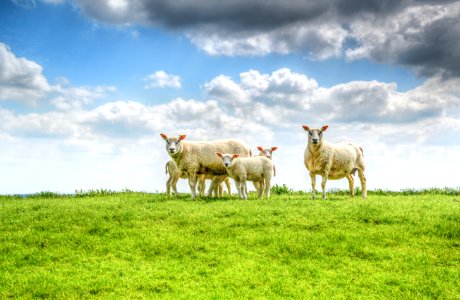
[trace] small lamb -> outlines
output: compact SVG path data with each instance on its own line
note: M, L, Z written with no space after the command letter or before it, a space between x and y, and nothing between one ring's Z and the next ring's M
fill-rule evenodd
M270 159L272 159L272 153L279 148L275 146L273 147L265 147L259 146L256 148L260 151L259 156L265 156Z
M304 154L304 163L310 174L312 189L312 199L315 199L315 195L316 175L322 175L322 198L326 200L326 185L327 179L340 179L346 177L349 182L350 195L354 197L354 180L353 176L357 169L360 180L362 191L362 198L367 198L366 183L366 179L364 175L364 168L365 170L363 151L361 147L349 143L341 144L333 144L323 140L323 132L327 130L328 126L324 126L320 129L311 129L307 126L303 125L304 130L308 132L308 144Z
M272 160L272 153L279 148L275 146L271 147L266 147L258 146L257 148L260 152L259 151L259 156L264 156ZM259 189L262 189L262 191L264 187L263 186L261 187L258 182L253 182L253 184L257 192L259 192ZM276 168L274 164L273 169L273 175L276 176Z
M245 157L241 157L237 154L223 154L216 151L216 155L220 157L228 175L235 180L235 182L240 198L244 199L248 199L246 180L257 182L262 186L266 188L264 191L261 187L258 191L258 198L262 197L263 192L267 199L270 195L270 183L273 172L273 164L271 160L264 156Z
M176 196L178 194L176 185L179 179L181 178L185 179L188 178L187 175L179 171L177 166L175 162L173 160L169 160L166 164L165 166L165 170L166 174L169 174L168 181L167 179L166 186L166 193L167 195L171 195L171 187L173 191Z

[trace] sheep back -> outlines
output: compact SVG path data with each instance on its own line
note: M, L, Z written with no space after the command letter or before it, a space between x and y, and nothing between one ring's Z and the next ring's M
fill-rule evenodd
M328 173L328 179L341 179L353 172L354 169L364 165L361 149L357 146L350 143L337 144L333 144L323 140L322 146L317 149L308 146L305 152L304 161L305 165L310 172L315 174L322 175L327 171Z
M266 178L271 178L271 174L273 173L273 164L271 160L264 156L255 156L253 157L243 157L235 158L233 162L231 167L227 168L227 172L231 178L240 180L244 177L247 181L260 181Z
M199 175L203 174L210 175L225 175L226 171L222 163L221 159L217 157L216 152L227 153L233 153L238 154L243 157L251 156L251 150L243 143L237 140L219 140L215 141L206 142L198 141L183 142L181 154L173 158L177 165L181 171L188 174L195 173Z

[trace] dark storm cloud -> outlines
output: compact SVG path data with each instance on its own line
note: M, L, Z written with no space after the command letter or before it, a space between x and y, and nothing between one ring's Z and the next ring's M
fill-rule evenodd
M134 0L126 2L126 9L121 5L112 4L108 1L76 0L85 12L97 19L108 22L123 22L142 21L171 28L181 29L204 25L217 25L254 30L267 30L298 22L307 22L327 16L323 21L340 20L364 14L386 15L414 4L442 4L456 1L442 0L435 1L423 0L329 0L291 0L287 1L271 0L233 0L225 1L203 0L178 0L174 1L166 0Z
M303 0L280 1L276 0L241 0L225 1L197 0L153 0L109 1L75 0L85 13L93 18L103 22L118 24L136 23L185 32L192 42L209 54L216 55L265 55L269 53L286 53L293 52L308 53L310 58L321 59L343 55L349 46L346 41L354 40L364 50L359 58L368 58L383 63L390 63L402 65L415 69L419 74L428 76L439 73L449 76L460 76L460 45L458 41L460 30L460 10L458 1L442 0L316 0L307 1ZM369 32L380 32L379 40L368 38L352 28L364 20L369 21L364 26ZM445 17L430 21L443 9ZM404 19L417 8L421 13L409 16L414 20ZM255 38L259 40L264 35L264 43L249 41ZM277 47L277 41L283 42L283 48ZM399 28L399 32L394 32L393 27ZM397 23L401 20L407 23ZM426 10L432 14L425 14Z
M396 58L396 63L416 67L422 75L430 76L440 72L444 72L443 76L460 76L460 20L457 18L445 18L437 21L426 27L418 36L414 37L413 45L403 52L394 54Z

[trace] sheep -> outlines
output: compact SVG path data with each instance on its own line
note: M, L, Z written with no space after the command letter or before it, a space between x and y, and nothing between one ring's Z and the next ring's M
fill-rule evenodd
M234 179L240 198L247 199L248 195L247 191L246 180L257 182L259 183L261 187L265 187L265 191L261 188L258 192L258 198L262 197L263 192L267 199L270 195L270 183L273 172L273 164L271 160L264 156L245 157L241 157L237 154L233 154L216 152L216 155L221 158L223 164L229 176Z
M328 126L324 126L319 129L311 129L307 126L303 125L304 130L308 132L308 144L304 154L304 163L309 172L311 178L312 194L312 199L315 200L315 193L316 175L322 175L322 198L326 200L326 183L328 179L340 179L345 177L348 179L350 192L351 196L354 197L354 180L353 176L357 170L360 179L363 199L367 198L366 183L366 179L364 175L364 168L365 170L363 151L361 147L349 143L343 144L333 144L323 140L323 132L327 130Z
M272 155L273 151L277 150L279 148L275 146L271 147L266 147L258 146L257 148L260 152L259 151L259 156L264 156L272 160ZM260 187L263 190L264 187L259 185L259 183L254 181L253 184L257 192L259 192ZM274 176L276 176L276 168L277 167L273 166Z
M166 163L165 168L166 174L170 173L169 174L169 177L166 183L166 191L167 195L171 195L171 186L175 195L177 195L178 194L176 185L179 178L187 179L187 175L183 173L178 170L177 166L173 160L170 160Z
M188 142L182 141L187 137L184 135L179 135L179 137L169 137L163 133L159 135L166 141L166 150L181 172L187 174L191 191L192 200L196 198L196 186L199 175L210 175L214 177L208 190L207 196L211 197L214 190L227 176L226 171L219 159L216 157L215 152L219 151L224 152L231 152L241 155L242 157L251 156L251 151L243 142L236 140L223 140L204 142L206 141L194 141Z
M259 156L265 156L271 160L272 158L272 152L273 152L279 148L275 146L273 147L265 147L259 146L256 148L260 151Z
M171 187L175 195L177 195L177 189L176 185L179 179L179 178L186 179L188 178L187 174L183 173L179 171L177 166L173 160L169 160L166 164L165 168L167 175L169 172L169 177L166 183L166 191L167 195L171 195ZM198 181L198 189L200 196L204 196L205 184L205 179L213 179L213 177L209 175L200 175ZM231 187L230 182L227 177L224 181L227 187L228 193L231 196ZM217 195L215 196L222 197L223 193L223 187L221 183L218 187Z

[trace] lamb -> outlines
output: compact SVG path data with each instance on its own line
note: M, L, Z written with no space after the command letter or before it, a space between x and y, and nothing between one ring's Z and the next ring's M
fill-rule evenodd
M275 146L271 147L266 147L258 146L257 148L260 152L259 151L259 156L264 156L272 160L272 153L279 148ZM253 182L253 184L257 192L259 192L259 189L262 189L263 191L264 187L263 186L261 187L258 182ZM273 166L274 176L276 176L276 168L277 167Z
M271 160L264 156L246 157L241 157L237 154L233 154L216 152L216 155L222 159L222 164L224 165L228 175L235 180L235 182L240 198L247 199L248 195L247 191L246 180L258 182L261 187L265 187L265 190L259 188L258 195L259 199L264 194L267 199L270 195L270 183L273 172L273 164Z
M166 150L181 172L187 174L191 191L192 200L196 198L196 186L199 175L210 175L214 177L208 190L208 196L211 197L214 190L227 176L226 171L219 158L216 157L215 152L230 152L238 154L244 157L251 156L251 150L243 142L236 140L223 140L204 142L206 141L194 141L188 142L182 141L187 137L184 135L179 135L179 137L169 137L164 134L160 134L166 143Z
M272 158L272 152L273 152L279 148L275 146L273 147L265 147L259 146L256 148L260 151L259 156L265 156L271 160Z
M165 169L167 175L169 172L169 177L166 183L166 191L167 195L171 195L171 188L172 188L175 195L177 195L178 194L176 185L180 177L181 178L186 179L187 175L183 173L178 170L177 166L173 160L169 160L166 164Z
M307 126L303 125L304 130L308 132L308 144L304 154L304 163L309 172L311 178L312 192L312 199L315 199L315 193L316 175L322 175L322 198L326 200L326 185L327 179L340 179L345 177L348 179L350 192L351 196L354 197L354 180L353 176L357 170L360 179L363 199L367 198L366 183L366 179L363 172L365 168L363 151L361 147L349 143L345 144L333 144L323 140L323 132L327 130L328 126L324 126L319 129L311 129Z
M165 168L166 170L166 174L169 174L169 177L166 183L166 191L167 195L171 195L171 187L175 195L177 195L177 189L176 185L179 179L179 178L186 179L188 178L187 175L179 171L177 166L173 160L169 160L166 164ZM209 175L200 175L198 182L198 187L199 195L202 196L204 195L205 185L205 179L213 179L213 177ZM222 184L219 184L217 192L215 196L222 197L223 193L223 189ZM231 187L230 182L227 177L224 181L227 187L228 193L231 196Z

